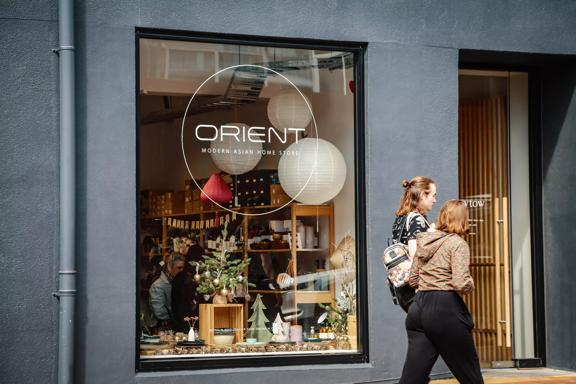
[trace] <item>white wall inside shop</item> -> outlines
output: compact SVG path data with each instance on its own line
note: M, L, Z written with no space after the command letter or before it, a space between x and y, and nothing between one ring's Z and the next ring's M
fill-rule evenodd
M312 95L311 100L314 107L314 113L317 120L319 137L332 143L341 151L346 163L346 181L341 191L334 199L335 246L339 243L348 232L355 238L355 176L354 169L355 165L354 158L354 111L353 94L348 90L347 95L335 93L327 95Z

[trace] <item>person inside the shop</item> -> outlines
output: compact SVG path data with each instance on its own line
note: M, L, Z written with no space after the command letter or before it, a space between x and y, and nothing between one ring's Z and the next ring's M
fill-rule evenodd
M172 311L174 323L174 330L181 332L188 332L189 328L189 323L183 319L189 317L198 316L199 309L198 305L202 300L201 296L197 292L197 284L193 277L196 271L193 265L198 262L203 260L204 249L197 243L196 238L193 238L193 243L189 248L186 255L186 262L184 270L175 276L172 283Z
M149 290L150 299L149 301L153 316L152 322L151 326L159 330L172 328L173 324L172 307L172 283L174 278L184 269L185 263L185 257L178 253L171 253L168 257L159 278L154 281Z
M407 353L400 384L421 384L427 382L429 373L440 355L456 378L460 383L477 384L483 383L479 361L472 337L473 321L469 311L461 296L470 293L474 288L474 283L469 271L470 253L468 243L461 237L469 231L468 212L465 202L458 200L449 200L441 208L436 224L437 231L422 233L417 236L417 247L409 278L409 284L417 290L413 303L410 307L405 324L409 340Z
M416 250L416 236L418 233L425 232L431 227L427 219L427 215L434 205L436 201L436 183L431 179L424 176L417 176L409 180L403 180L402 183L404 190L400 200L400 205L396 212L396 218L393 224L392 231L392 238L408 246L409 256L412 260ZM406 313L414 298L415 291L409 284L396 288L390 283L390 289L393 296Z

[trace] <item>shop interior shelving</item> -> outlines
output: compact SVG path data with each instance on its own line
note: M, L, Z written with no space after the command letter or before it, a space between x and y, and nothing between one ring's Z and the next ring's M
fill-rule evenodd
M294 307L304 304L330 303L334 301L334 295L335 287L334 280L329 271L329 258L334 250L334 208L332 204L316 205L307 205L295 203L291 203L282 208L268 205L264 206L239 207L231 208L232 212L247 213L253 213L260 212L266 209L279 209L274 213L270 213L271 217L277 216L290 220L291 226L289 231L291 240L290 248L282 249L251 249L247 240L248 229L251 222L256 221L263 223L267 222L271 219L260 216L243 215L242 221L243 231L245 239L243 249L235 252L242 252L245 257L252 257L256 255L268 255L272 257L277 254L288 254L292 264L292 275L296 282L290 289L294 292ZM188 219L201 221L214 217L216 213L223 214L228 212L223 209L209 209L200 211L157 216L144 216L141 220L162 220L162 245L163 255L167 255L168 245L168 219ZM318 248L297 248L297 225L299 221L314 226L319 237L318 242ZM319 290L314 287L314 283L318 278L328 282L326 289ZM256 294L279 293L278 290L251 289L250 292ZM200 231L200 244L204 244L204 231ZM307 284L308 288L301 288Z

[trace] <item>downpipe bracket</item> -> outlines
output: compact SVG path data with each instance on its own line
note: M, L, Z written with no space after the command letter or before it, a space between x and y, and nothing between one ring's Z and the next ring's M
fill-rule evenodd
M59 55L61 51L69 50L74 52L75 48L74 46L61 46L58 48L53 48L51 51L56 54Z
M60 297L67 296L75 296L77 292L77 290L60 290L52 293L52 295L58 299L60 299Z
M75 296L78 290L74 289L59 289L58 291L52 292L52 296L53 296L59 299L64 296ZM61 276L74 276L78 273L77 272L76 270L61 270L58 272L60 277Z

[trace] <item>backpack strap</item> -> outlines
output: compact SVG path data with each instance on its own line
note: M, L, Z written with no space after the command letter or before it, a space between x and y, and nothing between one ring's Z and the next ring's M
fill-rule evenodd
M405 230L407 231L409 230L409 226L413 218L420 216L423 219L429 229L431 226L431 225L428 221L425 216L418 212L416 212L410 211L407 216L409 216L407 222L405 226Z
M428 226L429 229L431 226L430 224L424 216L418 212L411 211L404 215L404 216L401 222L400 230L398 234L397 238L392 237L392 242L393 244L400 243L401 238L405 231L407 232L409 230L409 226L413 218L418 217L416 216L421 216ZM388 245L390 245L390 237L388 240Z
M410 224L413 218L420 214L416 212L412 211L411 211L405 216L407 217L405 226L404 226L403 230L408 231L409 229Z
M401 229L399 232L399 236L396 242L399 243L401 239L403 234L409 230L409 228L410 224L414 217L415 217L421 214L417 212L410 211L405 215L403 220Z
M401 222L400 230L397 238L393 238L392 241L394 244L399 243L401 239L407 224L407 220L409 215L409 212L408 214L404 216Z

